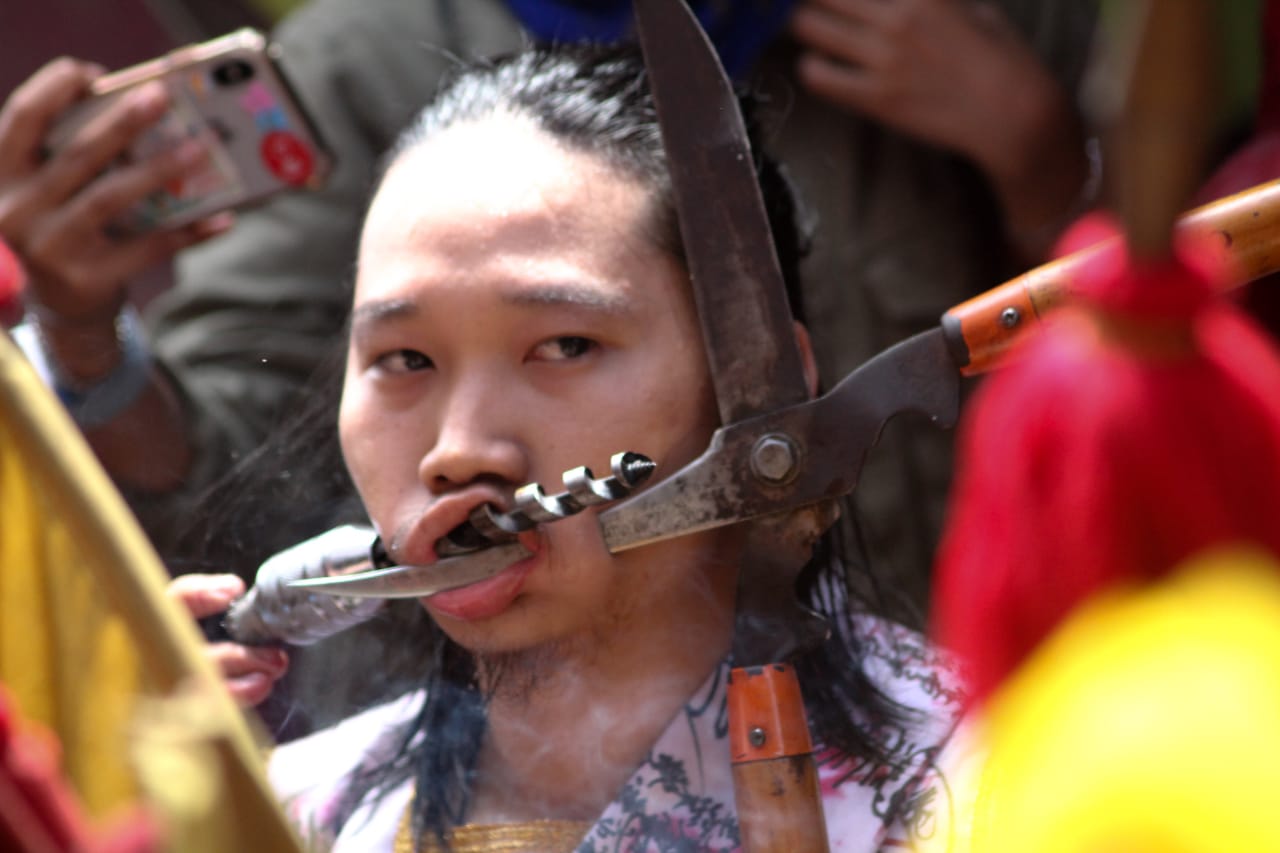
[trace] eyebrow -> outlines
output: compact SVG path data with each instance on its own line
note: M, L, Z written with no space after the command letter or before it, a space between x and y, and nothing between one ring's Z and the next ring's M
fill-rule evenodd
M502 301L516 306L559 307L577 308L609 315L624 316L632 312L631 302L624 295L606 292L598 288L569 284L512 288L499 295ZM395 298L369 301L356 306L352 313L352 328L418 316L425 309L414 299Z
M414 301L406 299L391 299L387 300L375 300L363 303L355 307L352 313L352 327L382 321L403 318L413 316L419 313L421 309Z
M547 306L551 307L562 306L587 309L596 312L614 315L624 315L630 313L631 307L630 301L624 295L605 291L594 287L569 284L523 287L502 294L503 301L517 305Z

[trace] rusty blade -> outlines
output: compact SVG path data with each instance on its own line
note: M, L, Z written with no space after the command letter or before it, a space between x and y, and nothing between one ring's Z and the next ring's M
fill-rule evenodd
M905 340L865 362L823 397L718 429L703 455L649 489L601 513L599 521L608 549L614 553L646 544L844 497L856 488L864 460L877 441L886 422L897 415L910 412L927 417L940 428L954 427L959 408L960 374L939 327ZM790 447L795 470L775 483L759 475L759 450L768 442Z
M752 155L736 97L713 48L684 0L636 0L633 8L672 179L679 221L722 423L727 424L803 401L807 395L784 285L754 169Z
M489 546L462 556L445 558L426 566L396 566L357 573L291 581L289 587L316 593L357 598L413 598L426 596L478 582L493 576L534 553L518 542Z

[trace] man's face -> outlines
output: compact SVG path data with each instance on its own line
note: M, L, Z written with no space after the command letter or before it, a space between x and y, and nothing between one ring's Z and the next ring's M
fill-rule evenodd
M499 117L451 128L400 160L389 173L372 206L362 239L352 334L340 421L345 458L372 519L398 563L430 564L437 541L484 501L503 501L517 485L537 481L550 492L560 491L562 471L585 464L602 476L616 451L648 454L666 475L701 453L716 423L715 406L686 274L677 262L645 238L649 199L644 188L589 156L568 150L521 119ZM590 511L524 535L535 554L487 581L424 599L425 606L454 640L475 651L504 652L572 641L600 642L639 620L671 619L677 598L708 592L719 605L731 600L733 570L704 537L688 537L611 557Z

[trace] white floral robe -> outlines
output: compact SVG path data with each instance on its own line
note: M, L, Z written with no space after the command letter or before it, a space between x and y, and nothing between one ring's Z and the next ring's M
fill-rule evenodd
M938 768L938 756L956 731L959 707L957 679L915 632L869 617L855 617L852 623L862 645L866 671L888 696L909 710L906 723L886 727L880 736L894 764L842 758L818 746L816 756L831 849L849 852L910 849L917 840L929 839L952 806L946 781ZM580 843L577 853L652 853L671 851L733 851L741 848L732 787L726 720L727 662L721 665L670 723L649 754ZM385 762L402 745L407 725L421 706L422 694L417 691L275 750L268 774L291 819L313 849L347 852L389 851L412 794L412 783L406 782L374 802L365 801L338 827L338 807L353 772Z

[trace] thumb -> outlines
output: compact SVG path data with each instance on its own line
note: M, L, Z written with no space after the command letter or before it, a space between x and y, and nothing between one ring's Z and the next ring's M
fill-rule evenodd
M237 576L230 574L187 574L175 578L167 588L167 593L171 599L183 605L193 617L199 619L225 611L233 601L245 592L245 582Z

